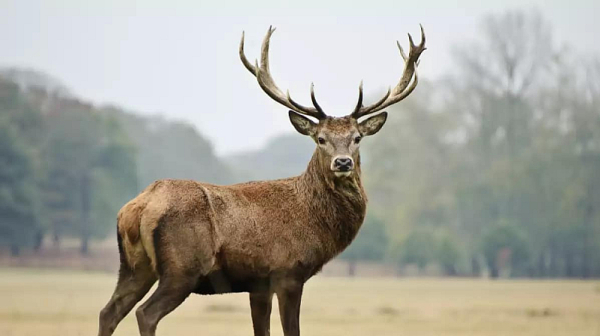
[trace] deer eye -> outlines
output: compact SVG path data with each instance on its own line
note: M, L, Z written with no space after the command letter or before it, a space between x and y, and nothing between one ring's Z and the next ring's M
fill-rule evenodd
M325 142L326 142L324 138L320 137L318 137L318 143L321 144L325 144Z
M358 136L354 138L354 141L357 145L361 140L362 138L359 136Z

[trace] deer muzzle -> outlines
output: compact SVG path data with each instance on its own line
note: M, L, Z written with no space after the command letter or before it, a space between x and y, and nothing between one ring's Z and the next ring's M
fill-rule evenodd
M337 176L349 176L352 171L354 167L354 163L353 159L349 156L337 156L332 160L331 169L335 174Z

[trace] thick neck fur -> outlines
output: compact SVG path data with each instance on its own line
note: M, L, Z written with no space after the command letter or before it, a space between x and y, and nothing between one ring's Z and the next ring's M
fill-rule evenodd
M332 245L328 248L334 255L340 252L349 245L356 235L364 219L367 199L361 181L360 158L356 163L355 171L349 177L337 177L329 170L328 165L322 164L319 151L316 150L306 170L297 180L300 194L305 195L305 201L309 206L314 222L330 234Z

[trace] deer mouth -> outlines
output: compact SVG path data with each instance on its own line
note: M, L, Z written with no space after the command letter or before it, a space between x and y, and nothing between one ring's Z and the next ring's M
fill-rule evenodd
M339 178L342 177L347 177L351 175L353 171L353 163L351 160L349 164L341 165L339 165L335 164L335 160L332 166L332 170L335 176Z
M345 171L334 171L334 175L337 177L346 177L351 175L352 171L353 170L349 170Z

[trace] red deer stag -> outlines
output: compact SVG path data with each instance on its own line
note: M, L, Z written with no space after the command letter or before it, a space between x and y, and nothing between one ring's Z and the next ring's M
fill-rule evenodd
M118 240L121 262L117 286L110 300L100 314L99 336L109 336L124 317L159 279L157 290L136 311L140 334L144 336L155 335L157 324L162 318L181 304L191 293L206 294L248 292L255 336L270 335L270 318L273 293L278 296L281 321L285 336L298 336L301 298L304 283L321 269L323 265L344 250L357 234L365 216L367 199L361 181L359 145L362 138L379 132L388 115L383 112L359 122L359 118L373 114L407 97L416 87L418 58L425 49L425 36L421 26L421 44L415 45L409 34L410 48L408 55L398 46L405 63L403 73L398 84L373 105L363 106L362 82L356 107L352 114L342 117L328 117L318 104L311 86L312 108L300 105L276 86L269 69L269 43L274 29L270 28L262 44L260 63L251 64L244 55L244 34L239 47L241 62L256 78L260 87L271 98L288 108L290 121L299 133L310 136L316 142L316 149L305 171L299 176L285 179L220 186L186 180L161 180L153 183L121 209L118 215ZM301 115L316 118L315 122Z

